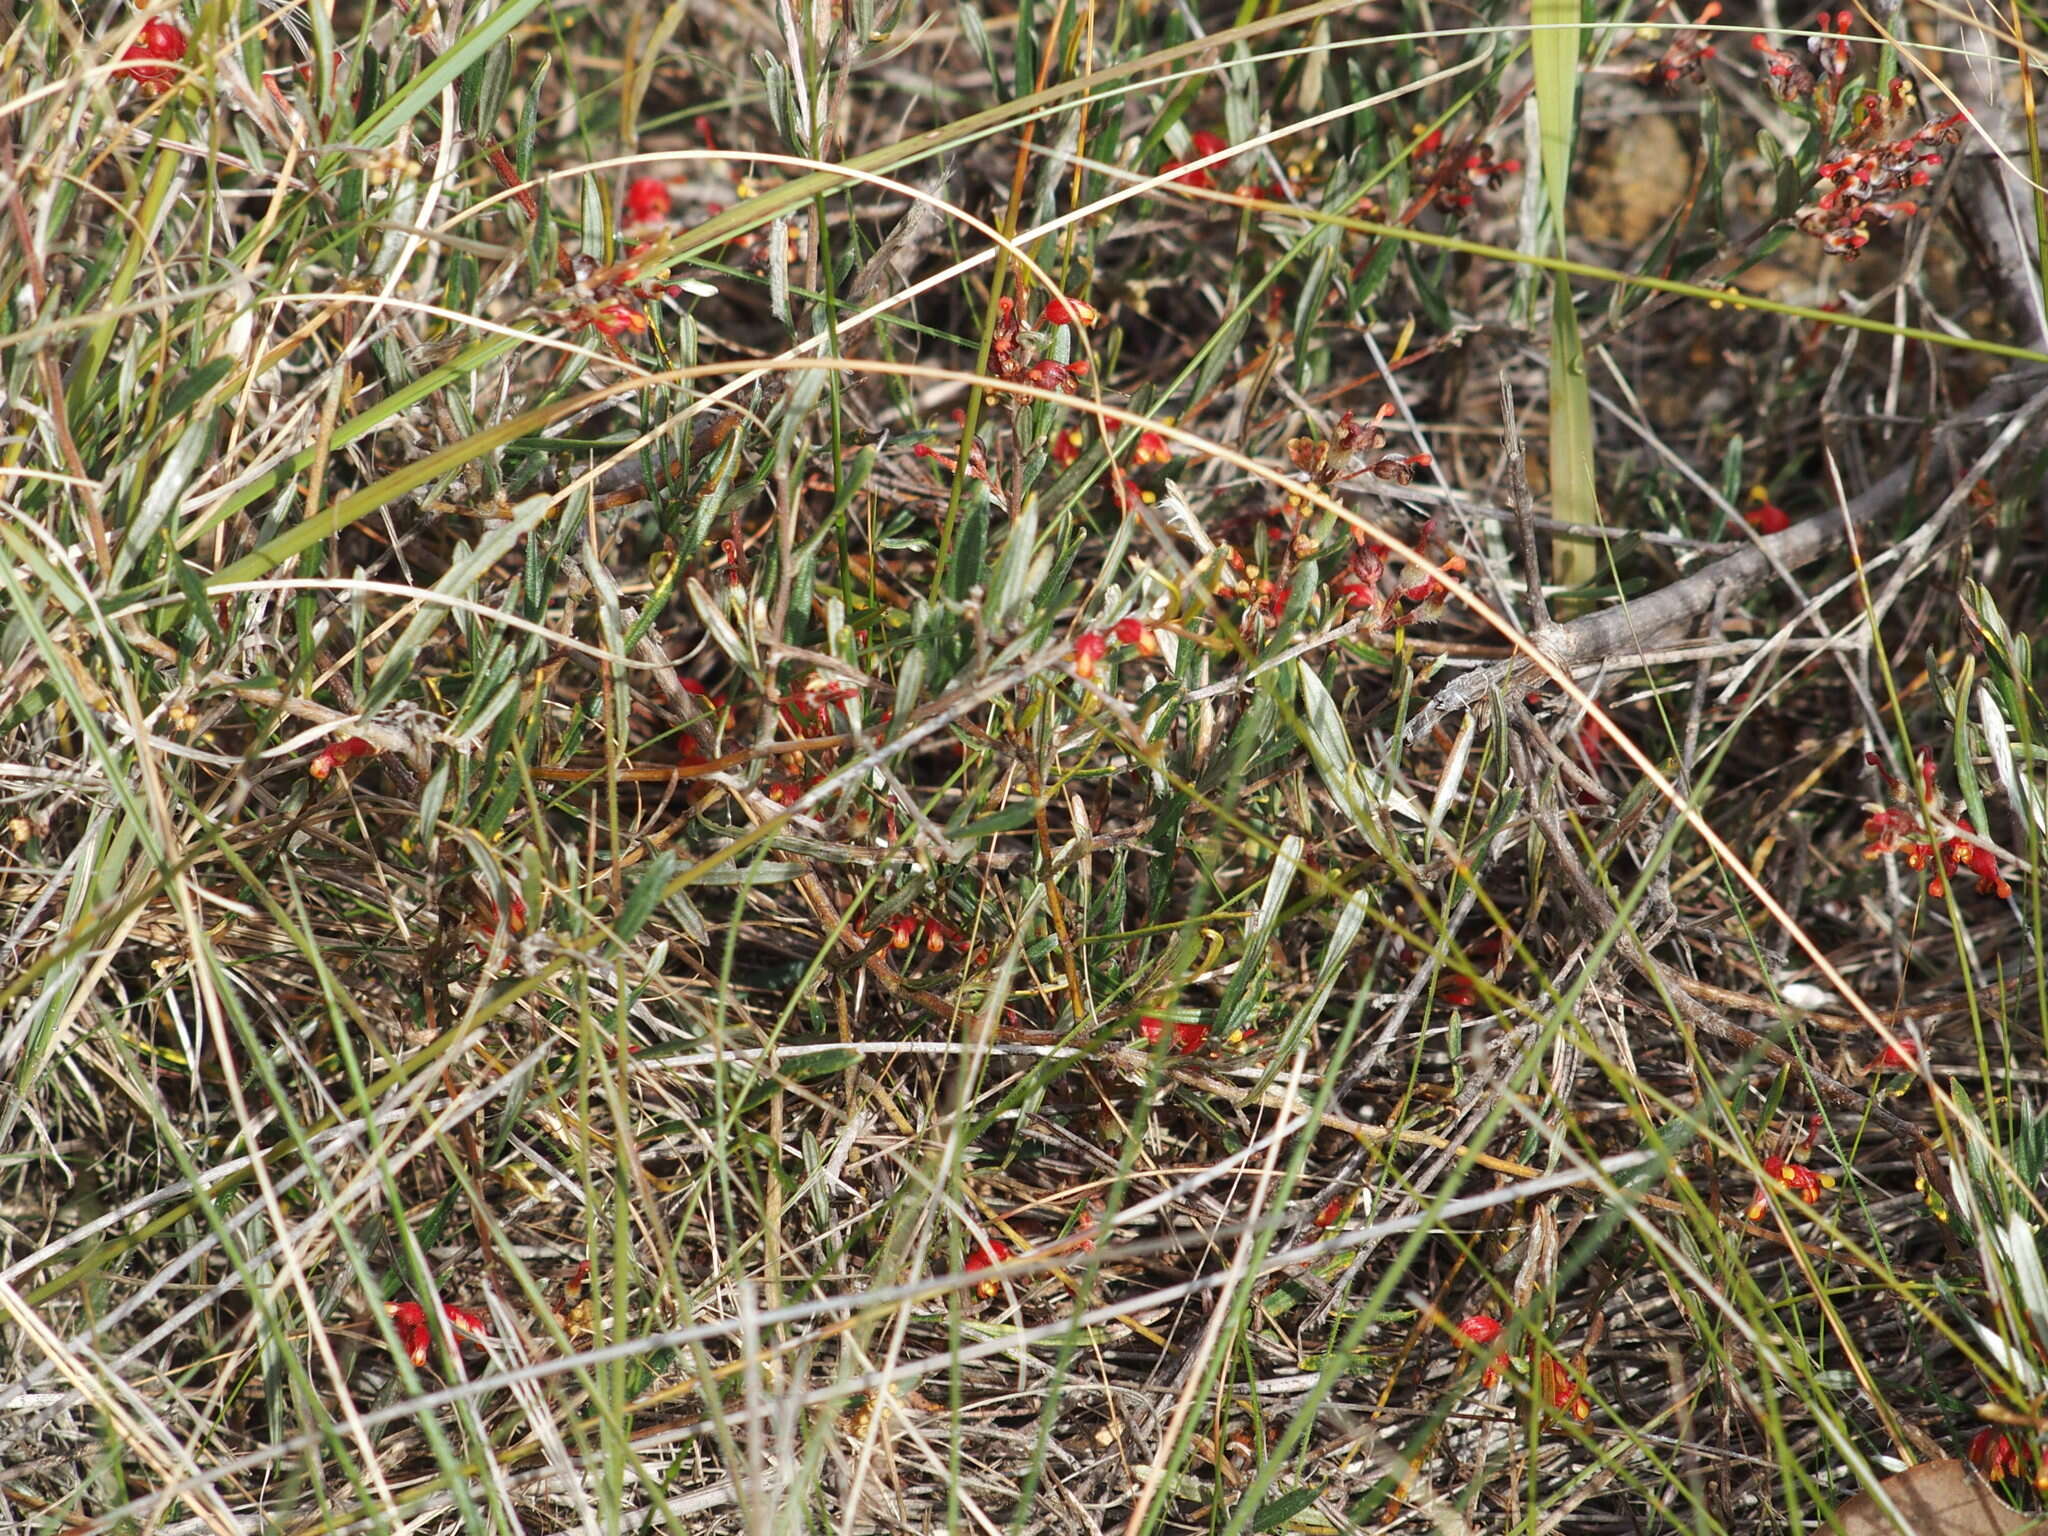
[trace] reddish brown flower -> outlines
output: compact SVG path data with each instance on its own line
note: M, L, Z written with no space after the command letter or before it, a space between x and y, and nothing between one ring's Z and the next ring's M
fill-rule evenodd
M1716 49L1696 27L1712 22L1722 13L1721 0L1709 0L1695 19L1695 27L1680 28L1662 57L1650 70L1650 81L1674 91L1683 80L1702 81L1705 75L1705 62L1715 56Z
M1086 360L1076 360L1064 363L1049 359L1043 359L1025 367L1020 374L1023 380L1034 387L1051 392L1072 393L1087 370Z
M1090 632L1077 636L1071 655L1072 664L1076 675L1085 680L1091 680L1096 676L1097 667L1107 650L1107 638L1100 633Z
M1752 46L1762 57L1770 88L1780 101L1788 101L1804 97L1812 91L1815 81L1813 74L1796 55L1775 48L1765 36L1757 35L1752 38Z

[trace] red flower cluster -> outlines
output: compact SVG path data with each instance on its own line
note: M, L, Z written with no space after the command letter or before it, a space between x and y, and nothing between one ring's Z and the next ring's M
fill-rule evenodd
M1970 817L1959 809L1952 818L1961 831L1937 844L1914 838L1921 826L1918 807L1899 781L1884 771L1876 752L1869 752L1865 760L1879 771L1887 786L1892 803L1874 809L1864 822L1866 860L1900 851L1911 870L1929 869L1927 893L1938 900L1946 894L1945 877L1967 871L1975 877L1977 892L2004 900L2012 895L2010 884L2000 875L1994 850L1976 841ZM1930 811L1942 815L1944 803L1935 788L1935 766L1932 751L1924 747L1920 751L1921 788Z
M418 1302L409 1300L386 1302L386 1312L393 1320L407 1358L417 1367L425 1364L431 1344L431 1334L426 1311ZM476 1314L443 1302L441 1309L446 1325L456 1339L482 1343L490 1338L489 1326Z
M1915 98L1911 81L1895 78L1885 93L1866 92L1857 104L1856 121L1818 168L1813 198L1792 215L1798 229L1820 242L1824 251L1850 261L1869 243L1873 228L1915 216L1920 206L1910 194L1928 185L1943 159L1942 149L1959 141L1963 119L1960 113L1912 127L1907 120ZM1782 100L1809 104L1824 133L1832 133L1839 119L1840 96L1850 70L1852 13L1846 10L1818 16L1818 33L1807 40L1814 68L1760 36L1753 38L1773 92Z
M1329 438L1292 437L1286 445L1290 460L1309 482L1321 488L1369 474L1388 483L1408 485L1417 471L1433 463L1430 454L1381 454L1389 439L1381 426L1395 411L1391 402L1382 405L1370 421L1359 423L1353 411L1343 412Z
M1086 360L1063 362L1050 359L1027 360L1022 319L1012 297L998 297L998 319L991 338L990 367L996 377L1005 381L1026 383L1036 388L1056 393L1072 393L1087 370ZM1062 316L1069 312L1061 306Z
M1589 1417L1590 1405L1579 1378L1563 1360L1544 1352L1532 1343L1531 1356L1535 1363L1535 1381L1544 1406L1581 1423ZM1457 1332L1466 1342L1482 1351L1489 1351L1505 1331L1499 1320L1487 1314L1473 1314L1457 1324ZM1493 1354L1481 1376L1481 1389L1490 1389L1499 1383L1510 1367L1509 1354L1501 1351Z
M1716 49L1696 27L1716 20L1723 10L1721 0L1709 0L1695 19L1696 26L1679 29L1661 59L1649 71L1649 81L1673 91L1685 80L1704 81L1706 61L1716 56Z
M1419 621L1430 622L1443 617L1450 591L1442 580L1418 568L1406 573L1414 578L1396 586L1390 594L1382 588L1388 550L1375 542L1361 541L1331 584L1333 592L1348 609L1366 611L1370 629L1382 632ZM1466 560L1449 546L1435 519L1426 520L1415 537L1415 547L1449 576L1459 575L1466 567Z
M1135 617L1127 617L1116 622L1107 634L1100 632L1085 632L1076 638L1070 657L1076 675L1085 681L1092 681L1113 637L1118 643L1135 647L1143 656L1157 656L1161 649L1149 622Z
M360 737L351 736L330 743L315 754L308 766L308 773L317 780L325 780L338 769L357 759L374 755L377 750L371 743Z
M929 915L902 914L885 924L883 930L889 933L889 949L905 952L921 939L924 948L930 953L939 954L950 948L966 949L969 944L968 936L963 932Z
M114 71L115 77L133 80L151 95L162 95L176 84L181 72L173 66L183 59L188 49L187 35L175 22L162 18L151 18L145 22L136 41L122 52L123 66Z
M1923 125L1900 138L1860 148L1850 145L1846 154L1819 166L1815 200L1795 211L1794 218L1803 232L1820 240L1825 251L1852 260L1869 242L1872 227L1915 216L1920 205L1900 194L1927 186L1943 160L1942 147L1959 141L1963 116L1958 113ZM1894 81L1894 96L1910 91L1909 81ZM1875 104L1879 99L1873 94L1865 100ZM1885 114L1873 111L1867 121Z
M1459 213L1473 206L1478 193L1495 191L1506 177L1518 173L1523 165L1517 158L1497 162L1491 144L1463 141L1447 144L1440 129L1425 136L1416 146L1416 159L1429 154L1436 157L1429 179L1438 206L1444 213Z
M1995 1482L2025 1475L2028 1467L2037 1461L2035 1447L2017 1437L2009 1430L1988 1426L1973 1435L1966 1452L1966 1459L1981 1471L1988 1480ZM2048 1465L2034 1474L2037 1489L2048 1483Z
M615 345L619 337L645 333L650 325L639 305L679 296L685 291L681 285L640 279L640 261L652 248L647 242L631 246L624 259L608 266L598 264L595 258L580 254L567 260L565 276L569 279L568 295L578 301L564 318L571 327L592 327Z

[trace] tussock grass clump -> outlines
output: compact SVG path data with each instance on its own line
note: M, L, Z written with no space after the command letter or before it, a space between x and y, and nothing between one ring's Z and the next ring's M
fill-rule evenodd
M2044 38L1917 4L1889 16L1430 6L588 7L15 7L0 30L0 882L1 1454L15 1520L39 1532L816 1530L1812 1530L1859 1494L1882 1511L1909 1465L1967 1461L2017 1508L2043 1508L2044 1378L2040 626L2048 359L2034 91Z

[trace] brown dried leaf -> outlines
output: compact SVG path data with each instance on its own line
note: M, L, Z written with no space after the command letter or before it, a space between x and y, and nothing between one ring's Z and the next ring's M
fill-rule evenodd
M1953 1458L1919 1464L1885 1479L1880 1485L1905 1520L1901 1525L1890 1516L1872 1493L1861 1494L1841 1505L1834 1515L1842 1536L1971 1536L1999 1536L2043 1528L2006 1504L1965 1462Z

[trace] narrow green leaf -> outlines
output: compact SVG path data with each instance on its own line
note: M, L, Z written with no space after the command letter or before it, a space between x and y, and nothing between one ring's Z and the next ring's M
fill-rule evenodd
M399 94L388 101L352 133L350 146L354 152L381 147L395 137L401 125L407 122L515 28L538 4L540 0L508 0L507 4L437 59Z

